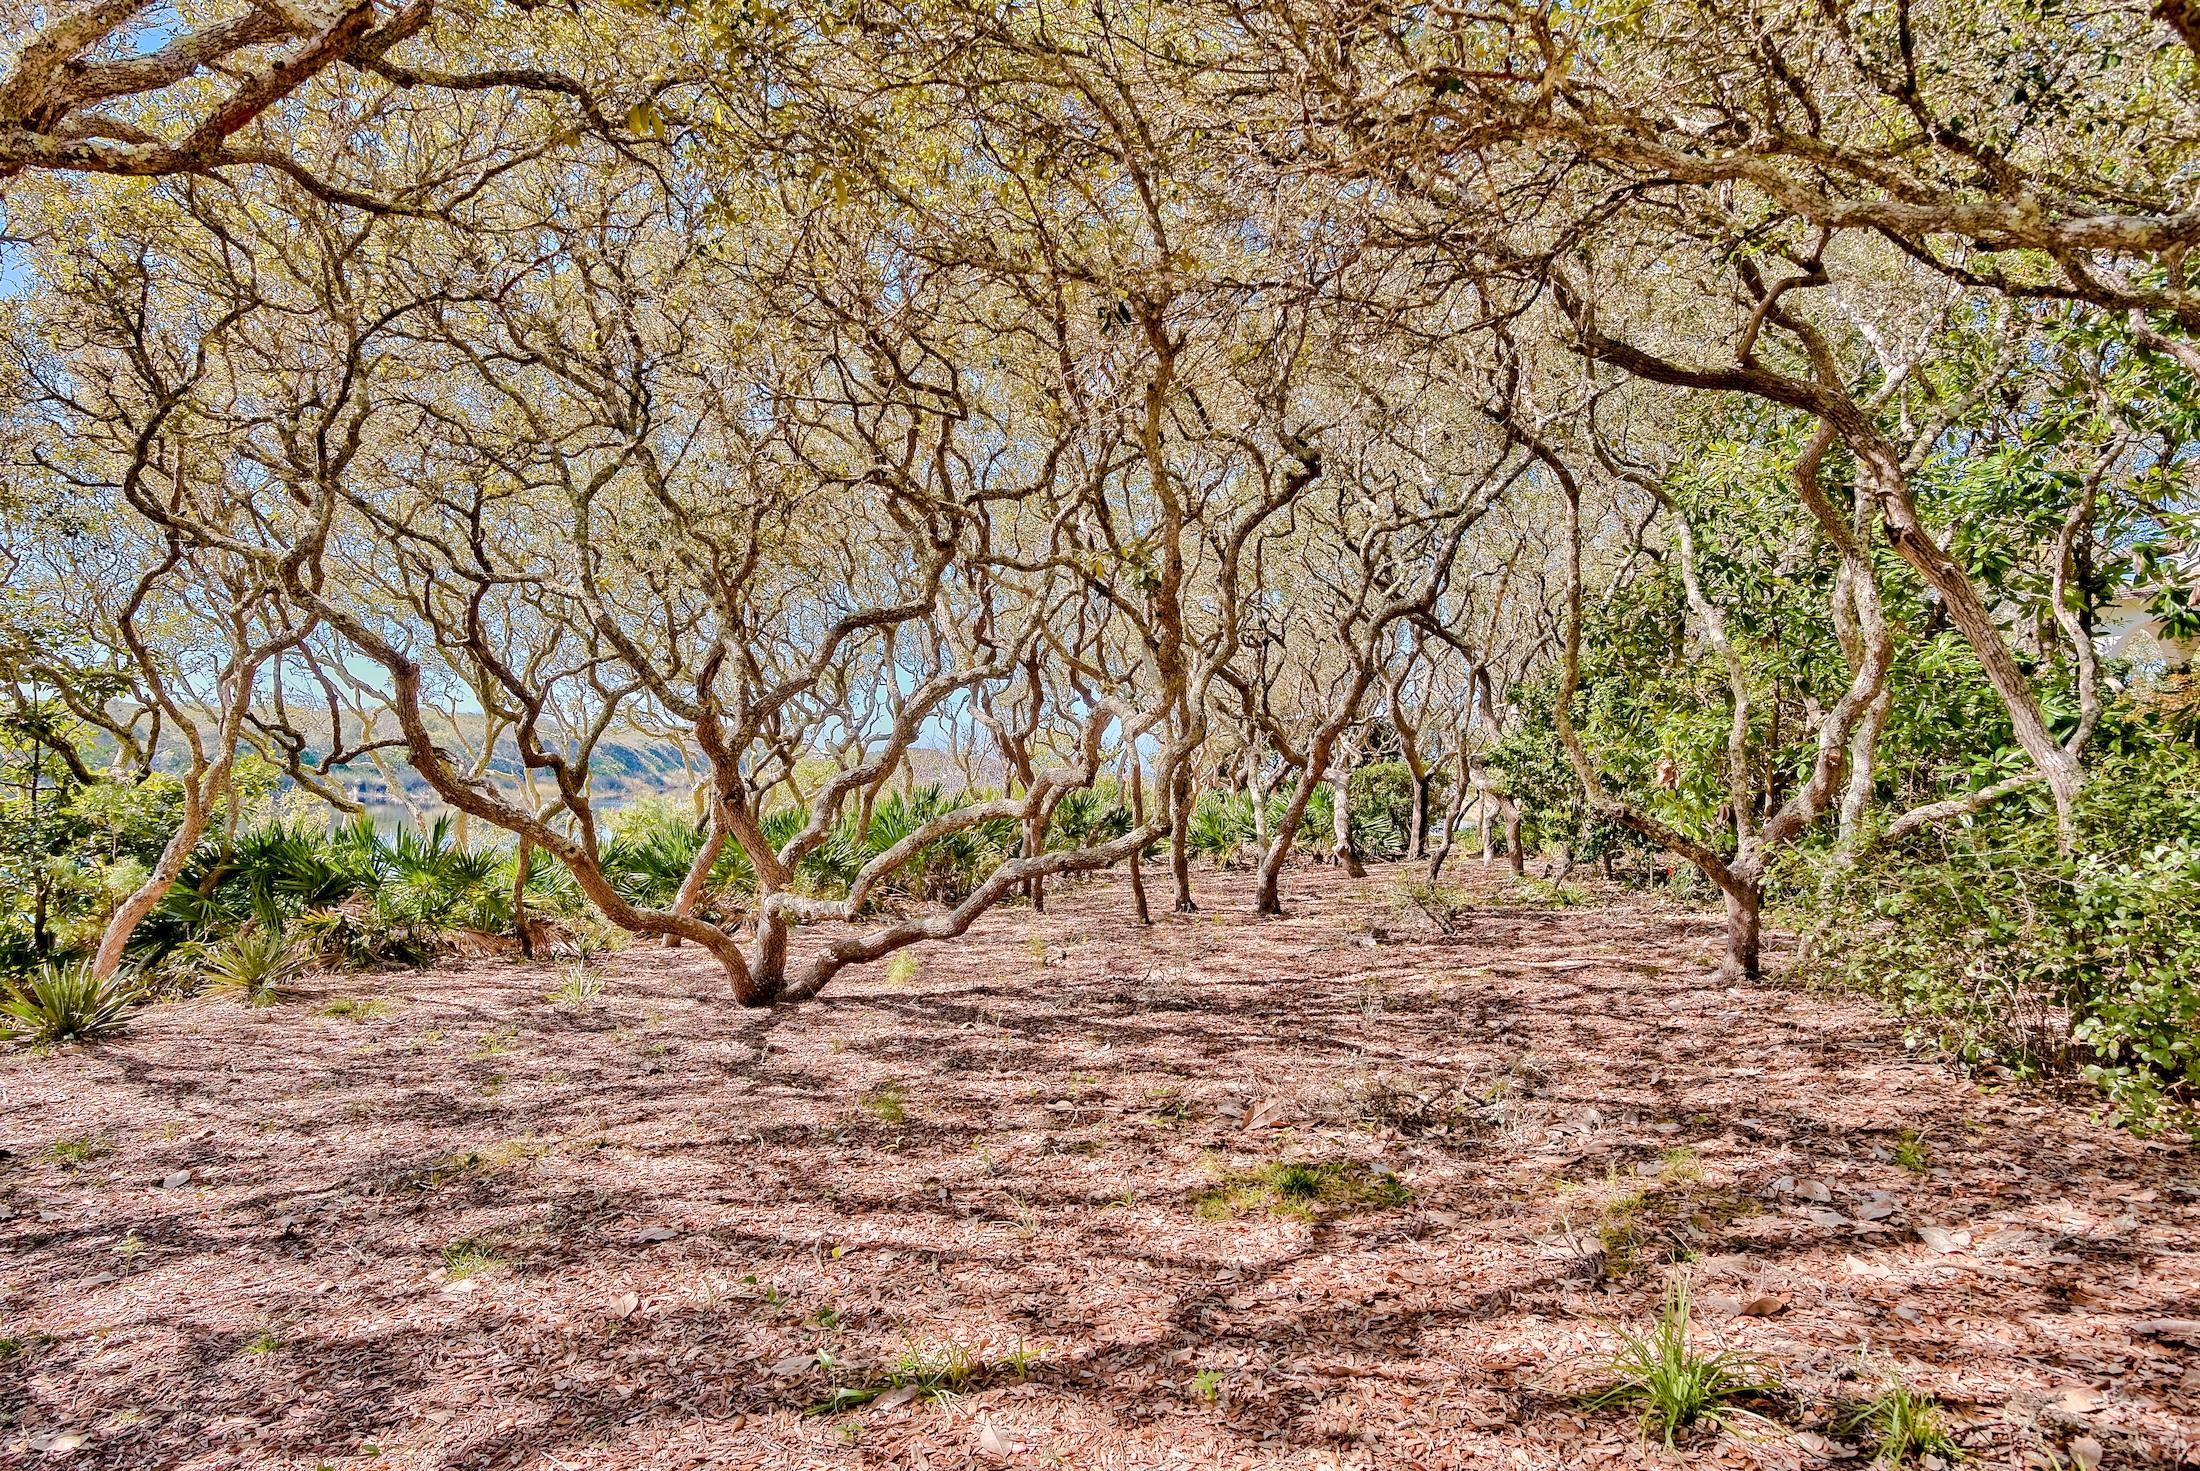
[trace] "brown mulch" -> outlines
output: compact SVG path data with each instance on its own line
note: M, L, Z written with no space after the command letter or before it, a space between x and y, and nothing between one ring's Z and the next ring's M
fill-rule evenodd
M800 1009L743 1013L702 954L639 948L602 960L600 998L547 1000L572 969L481 960L418 973L324 976L291 1003L259 1012L216 997L151 1008L110 1045L0 1063L0 1464L87 1467L1287 1466L1532 1468L1676 1463L1795 1468L1870 1456L1836 1416L1895 1373L1936 1398L1977 1464L2200 1465L2200 1190L2193 1151L2105 1127L2082 1095L1963 1075L1905 1049L1899 1030L1862 998L1714 982L1715 916L1595 887L1587 907L1532 908L1498 874L1458 872L1484 901L1449 942L1397 905L1403 870L1287 874L1291 919L1256 922L1244 875L1202 875L1204 912L1130 924L1119 878L1058 888L1044 914L1002 909L903 976L874 965ZM1667 1453L1622 1409L1584 1409L1620 1328L1646 1325L1673 1275L1693 1283L1701 1339L1754 1357L1782 1391ZM1241 1185L1272 1161L1324 1163L1359 1193L1278 1213ZM806 1414L830 1397L961 1355L967 1374L950 1397ZM370 1013L329 1014L338 996L381 1001Z

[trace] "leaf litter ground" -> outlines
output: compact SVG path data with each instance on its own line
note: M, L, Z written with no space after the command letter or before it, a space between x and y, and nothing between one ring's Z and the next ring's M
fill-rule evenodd
M1976 1465L2200 1465L2200 1189L2193 1151L2106 1128L2081 1096L1959 1073L1905 1052L1898 1030L1861 998L1712 980L1716 919L1666 901L1595 888L1586 907L1539 909L1480 867L1456 875L1480 900L1447 940L1396 903L1403 869L1355 883L1324 867L1288 874L1289 920L1254 922L1244 875L1202 876L1202 912L1135 926L1114 877L1056 889L1045 914L1000 910L907 973L851 973L814 1005L761 1015L733 1008L706 956L639 948L600 961L600 994L562 968L479 960L418 973L326 977L272 1010L212 998L147 1010L117 1043L0 1066L0 1464L84 1467L1562 1467L1672 1463L1800 1468L1869 1458L1843 1414L1894 1374L1935 1401ZM1668 1453L1624 1410L1585 1410L1621 1329L1645 1325L1673 1273L1692 1284L1701 1341L1769 1367L1782 1393Z

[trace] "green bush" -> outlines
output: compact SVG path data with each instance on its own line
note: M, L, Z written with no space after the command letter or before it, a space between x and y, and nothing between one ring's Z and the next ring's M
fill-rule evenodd
M1385 859L1404 857L1412 833L1414 797L1411 770L1402 760L1368 764L1354 769L1349 784L1354 843L1363 856ZM1431 790L1431 802L1439 801L1439 793Z
M95 1040L119 1033L126 1026L127 1013L137 999L136 981L119 973L103 978L94 977L89 966L81 963L47 964L0 1002L0 1012L10 1020L0 1024L0 1037L40 1050L65 1042Z
M2091 768L2079 806L2076 854L2059 855L2045 802L2010 800L1968 822L1948 823L1849 867L1824 856L1796 861L1781 878L1783 891L1800 916L1813 966L1822 976L1859 987L1890 1002L1921 1038L1936 1041L1967 1061L2000 1063L2022 1073L2074 1066L2105 1090L2123 1121L2140 1128L2172 1127L2200 1134L2200 752L2184 742L2113 731Z
M2055 936L2058 942L2042 959L2049 989L2073 1003L2075 1040L2092 1054L2084 1074L2104 1089L2129 1121L2144 1128L2171 1122L2200 1134L2200 840L2151 848L2130 865L2092 856L2080 862L2067 919Z
M1246 793L1212 790L1200 794L1193 807L1185 832L1186 845L1191 852L1220 868L1238 867L1248 860L1247 849L1256 836L1252 798Z

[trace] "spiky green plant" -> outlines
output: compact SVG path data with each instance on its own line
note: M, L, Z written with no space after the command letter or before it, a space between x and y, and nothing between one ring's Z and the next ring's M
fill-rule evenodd
M0 1025L0 1037L39 1050L72 1041L90 1041L117 1034L125 1027L128 1011L139 995L135 978L118 972L103 978L94 976L87 963L47 964L0 1001L0 1013L9 1019Z
M1839 1432L1861 1436L1872 1446L1876 1465L1896 1466L1917 1462L1929 1454L1950 1465L1963 1456L1962 1448L1955 1442L1934 1399L1915 1388L1890 1368L1876 1372L1882 1386L1878 1394L1853 1406L1834 1421Z
M1195 803L1185 833L1186 846L1194 853L1219 867L1234 867L1243 860L1245 846L1255 835L1251 797L1243 793L1212 791L1202 794Z
M266 924L237 933L210 952L200 971L206 983L214 989L233 992L247 1005L274 1006L304 971L309 958L284 932Z
M1701 1351L1688 1341L1692 1305L1687 1285L1677 1277L1670 1282L1658 1317L1646 1334L1617 1330L1621 1343L1607 1364L1615 1383L1585 1398L1588 1407L1598 1409L1624 1405L1640 1407L1645 1432L1657 1432L1670 1449L1681 1431L1702 1422L1722 1426L1737 1413L1740 1401L1770 1392L1769 1374L1761 1365L1726 1350Z

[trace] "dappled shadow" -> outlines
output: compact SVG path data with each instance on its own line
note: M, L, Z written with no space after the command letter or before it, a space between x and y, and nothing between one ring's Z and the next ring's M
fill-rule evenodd
M1643 1319L1671 1270L1692 1276L1701 1300L1774 1304L1718 1331L1781 1367L1801 1417L1832 1403L1866 1351L1945 1398L1989 1460L2088 1430L2127 1465L2172 1464L2197 1438L2191 1349L2139 1325L2195 1315L2193 1156L2109 1132L2048 1091L1979 1087L1903 1050L1898 1031L1860 1000L1715 979L1716 917L1588 882L1589 905L1539 910L1471 864L1447 876L1479 897L1457 938L1430 934L1395 897L1395 874L1294 870L1289 919L1253 923L1248 875L1203 875L1203 912L1131 925L1112 878L1057 887L1046 914L1001 910L897 984L881 965L850 973L809 1007L739 1010L707 955L639 948L605 960L600 999L557 1003L558 969L497 963L320 979L298 1001L261 1013L214 1000L156 1008L113 1046L3 1065L8 1352L0 1360L12 1456L58 1432L85 1435L73 1466L964 1464L991 1444L1068 1464L1478 1465L1630 1462L1637 1444L1624 1416L1581 1416L1571 1394L1595 1377L1609 1322ZM1277 1160L1353 1160L1406 1181L1407 1204L1202 1212L1219 1177ZM833 1391L959 1344L978 1366L954 1401L808 1416ZM1727 1459L1799 1465L1797 1441L1729 1444ZM90 1143L79 1165L39 1154L60 1136ZM345 1015L319 1009L338 995L383 1003Z

